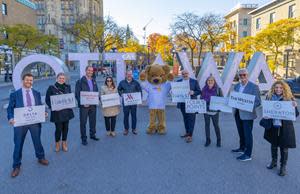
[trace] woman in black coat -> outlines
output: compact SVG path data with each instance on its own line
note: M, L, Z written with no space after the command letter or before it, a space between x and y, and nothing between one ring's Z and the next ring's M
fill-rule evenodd
M69 120L70 120L75 117L72 109L62 109L64 110L55 111L51 111L51 114L50 121L55 123L56 128L55 133L55 142L56 142L55 146L55 150L57 153L60 149L60 142L62 139L62 150L66 152L67 150L68 152L67 141L66 143L67 139L69 124ZM66 77L64 73L59 73L57 76L57 82L53 85L49 86L49 87L46 94L46 100L45 98L46 103L51 110L51 102L50 97L54 95L58 95L71 93L71 86L65 83Z
M296 141L294 128L293 121L288 120L270 119L266 118L269 120L271 128L269 129L265 129L264 137L271 145L271 151L272 159L271 163L267 166L268 170L277 167L277 159L278 147L280 148L281 160L280 158L281 165L279 173L279 176L286 176L286 166L288 158L288 148L296 148ZM292 94L289 86L283 81L276 81L273 85L267 96L266 100L277 101L292 101L293 105L295 109L296 116L300 115L297 108L297 103L293 100L295 100Z

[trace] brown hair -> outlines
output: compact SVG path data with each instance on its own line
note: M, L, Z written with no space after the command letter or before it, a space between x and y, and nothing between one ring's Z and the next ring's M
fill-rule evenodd
M114 90L115 88L115 84L113 78L111 76L107 76L109 77L106 77L105 81L105 85L108 86L107 82L109 78L110 79L112 80L112 86Z
M27 77L32 77L34 76L30 73L26 73L22 76L22 80L23 80Z

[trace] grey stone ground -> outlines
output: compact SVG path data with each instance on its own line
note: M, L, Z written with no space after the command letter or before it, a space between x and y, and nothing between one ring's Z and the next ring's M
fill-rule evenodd
M8 126L6 118L6 111L2 109L3 104L7 103L8 91L12 86L0 87L0 129L1 133L0 140L0 194L40 194L47 193L51 194L62 193L138 193L214 193L239 194L243 193L280 194L288 193L293 194L300 193L300 153L298 148L289 151L288 174L285 178L277 176L277 170L266 170L265 165L270 161L270 146L263 138L263 129L258 126L258 119L254 126L254 142L253 161L244 163L236 160L236 155L229 152L238 145L238 137L232 114L221 114L220 121L222 136L222 148L216 148L214 132L212 130L212 145L204 149L204 123L202 115L198 115L196 123L194 141L190 144L186 144L178 135L183 132L183 122L179 111L174 107L168 107L166 111L167 117L168 134L164 136L149 136L144 133L148 122L148 112L147 107L138 107L138 124L139 134L135 136L131 134L127 137L122 136L122 123L123 113L118 116L117 130L118 134L116 138L105 137L104 122L100 111L98 112L97 129L97 135L102 139L98 142L89 141L88 147L81 146L79 131L78 110L76 110L76 118L70 123L69 142L69 153L57 153L53 152L54 138L54 125L48 122L43 124L42 139L47 158L51 162L48 167L39 166L36 161L30 135L27 136L23 152L22 168L20 176L15 179L10 178L13 147L13 132L12 127ZM35 85L43 94L52 80L42 80ZM298 146L300 124L299 119L295 122ZM70 79L74 89L74 81L78 74Z

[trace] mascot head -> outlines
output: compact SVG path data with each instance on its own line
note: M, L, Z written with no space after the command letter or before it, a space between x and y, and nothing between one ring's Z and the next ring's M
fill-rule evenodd
M163 65L163 66L156 64L152 65L147 66L145 70L141 73L140 78L143 81L147 80L148 82L153 84L156 85L163 83L167 81L171 81L175 78L174 77L170 72L170 67L167 65Z

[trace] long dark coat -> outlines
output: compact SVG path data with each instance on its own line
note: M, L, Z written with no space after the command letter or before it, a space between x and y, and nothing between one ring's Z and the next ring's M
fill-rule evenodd
M282 125L279 129L277 128L272 127L271 129L265 129L264 138L270 143L278 147L287 148L296 148L296 140L294 127L293 122L294 121L282 120ZM295 109L296 113L296 117L299 116L299 112L297 108L297 106Z
M55 123L64 122L71 120L73 117L74 119L74 114L72 109L63 109L65 110L55 111L51 111L50 121ZM71 86L67 84L65 84L65 88L66 89L62 90L59 88L52 85L47 89L45 101L49 108L51 109L51 105L50 96L55 95L66 94L71 93Z

